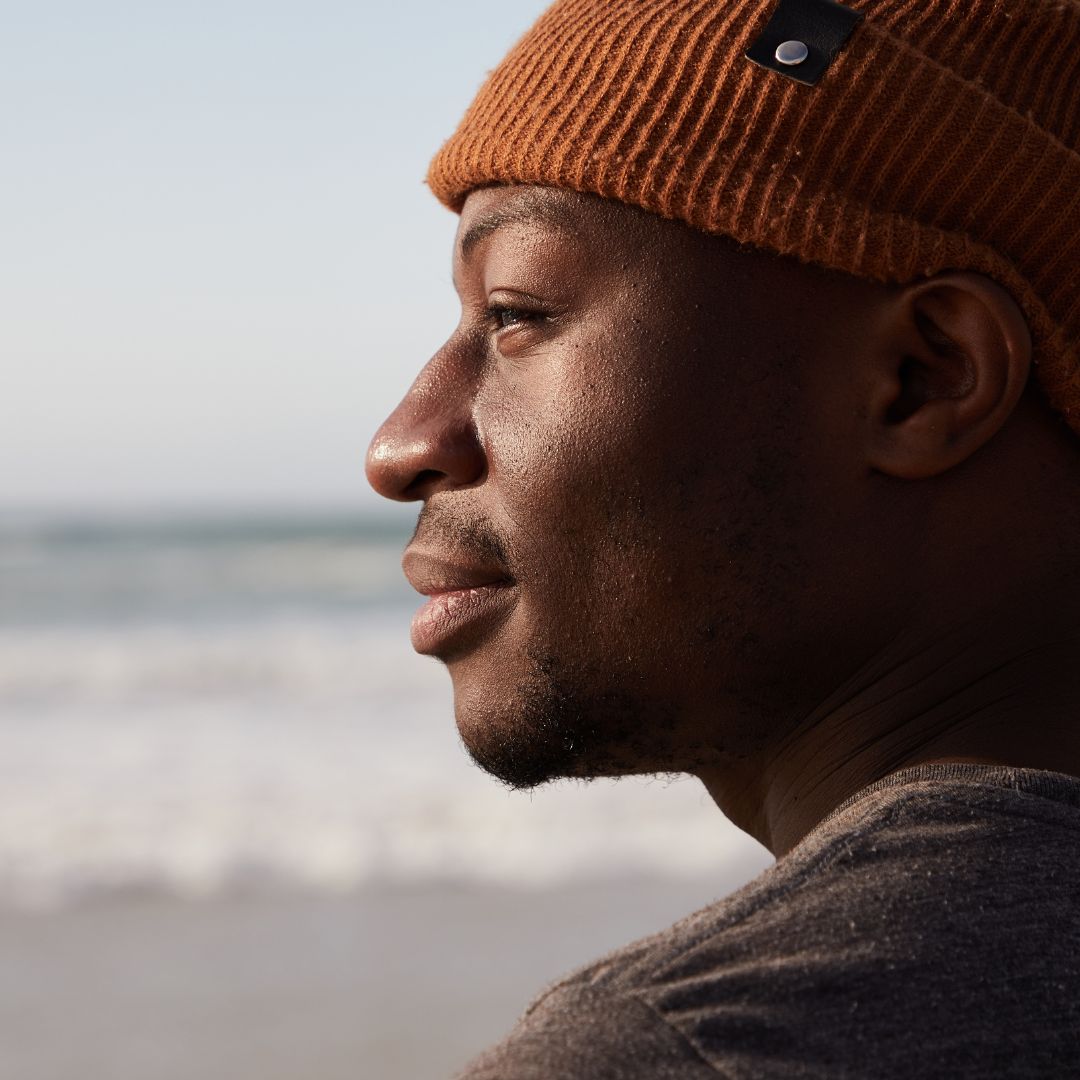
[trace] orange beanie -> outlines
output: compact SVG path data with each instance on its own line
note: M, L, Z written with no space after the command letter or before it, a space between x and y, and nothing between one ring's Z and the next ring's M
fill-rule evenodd
M979 270L1006 286L1025 310L1035 338L1038 377L1052 405L1080 432L1080 0L849 0L842 13L853 25L825 56L825 72L814 86L746 58L747 50L763 47L778 14L777 0L558 0L491 74L454 135L433 160L427 180L440 201L458 212L470 190L495 183L539 184L595 193L761 248L878 281L900 283L947 269ZM783 4L838 8L831 0L780 0Z

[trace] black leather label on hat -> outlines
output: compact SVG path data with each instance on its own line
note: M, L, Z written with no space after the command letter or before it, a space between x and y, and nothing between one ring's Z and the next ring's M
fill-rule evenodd
M751 62L807 85L816 85L862 18L863 14L832 0L780 0L779 5L761 34L745 54Z

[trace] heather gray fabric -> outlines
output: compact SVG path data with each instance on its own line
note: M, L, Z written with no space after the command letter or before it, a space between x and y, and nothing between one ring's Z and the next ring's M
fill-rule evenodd
M866 789L837 810L786 856L744 889L656 935L604 957L553 986L536 1000L510 1035L458 1075L469 1080L693 1080L704 1078L971 1078L1080 1076L1080 780L1055 773L973 765L939 765L903 770Z

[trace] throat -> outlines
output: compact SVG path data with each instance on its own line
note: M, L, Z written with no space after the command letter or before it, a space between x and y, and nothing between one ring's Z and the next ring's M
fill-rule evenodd
M956 762L1024 767L1080 775L1080 663L1080 620L1067 628L1042 627L1026 636L1014 627L998 631L985 623L920 641L912 635L897 640L854 673L829 698L779 730L785 731L750 761L722 765L697 773L723 813L779 856L787 852L835 808L863 788L900 769L922 764Z

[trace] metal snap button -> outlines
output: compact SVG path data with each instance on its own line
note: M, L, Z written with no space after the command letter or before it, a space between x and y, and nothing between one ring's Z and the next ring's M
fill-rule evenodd
M800 64L806 60L809 54L809 49L804 42L797 40L790 40L782 43L776 48L775 58L779 63L789 66L794 66Z

